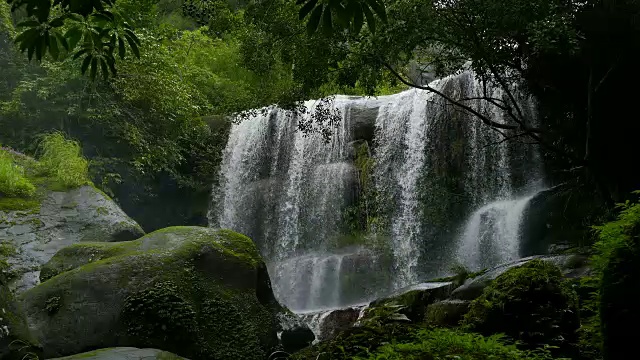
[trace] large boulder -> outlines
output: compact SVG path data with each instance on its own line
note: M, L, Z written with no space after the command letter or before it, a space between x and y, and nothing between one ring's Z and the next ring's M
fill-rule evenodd
M103 349L61 358L49 359L50 360L189 360L175 354L155 349L143 349L127 347L121 347L119 348L115 348Z
M591 275L592 270L588 262L588 258L583 255L558 255L554 256L533 256L520 259L514 261L499 265L474 278L468 280L462 285L453 290L451 294L451 299L464 300L473 300L481 296L485 288L494 282L498 277L511 269L520 267L534 260L538 259L558 266L565 277L572 278L579 278Z
M283 309L277 314L278 324L278 332L280 335L280 342L284 351L290 353L295 352L303 348L310 346L316 337L313 331L305 324L301 318L289 310L287 309Z
M32 332L43 343L45 357L69 356L91 349L123 347L157 348L193 359L265 359L278 344L277 333L280 328L278 316L283 310L274 297L266 267L254 244L249 238L231 231L196 227L180 227L160 230L135 241L116 243L82 243L65 250L45 267L59 274L21 295L22 300Z
M398 307L398 313L405 315L410 321L417 322L421 322L424 318L427 307L437 301L448 298L454 288L452 282L431 282L427 283L423 283L403 288L398 290L390 296L373 301L365 313L365 321L369 314L376 314L376 308L394 307Z
M493 283L484 289L482 295L471 303L470 311L465 315L464 324L470 329L486 335L503 333L530 348L538 348L546 345L557 346L565 356L577 339L577 330L580 326L577 295L565 279L559 267L546 260L536 259L521 266L512 268L497 277Z
M22 360L30 354L41 356L41 349L37 341L31 335L28 328L25 316L19 305L15 300L13 295L6 285L3 275L0 273L0 359L5 360ZM2 264L0 264L0 269L2 268Z
M41 265L45 264L56 252L65 247L76 243L88 241L101 241L108 242L134 240L144 235L142 228L122 211L114 201L93 186L88 185L64 192L49 191L30 208L19 210L0 210L0 242L14 249L8 260L10 267L8 271L10 289L21 292L33 287L39 283L39 273Z
M456 327L462 320L465 314L468 313L470 306L470 302L463 300L453 300L449 299L436 302L428 306L424 321L431 326L448 327Z

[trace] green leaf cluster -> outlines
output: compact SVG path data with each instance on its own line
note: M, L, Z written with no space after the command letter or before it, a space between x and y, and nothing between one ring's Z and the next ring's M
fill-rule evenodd
M34 195L36 191L34 184L29 180L25 174L25 169L21 166L15 163L13 158L10 153L0 148L0 195L8 197L30 197Z
M95 79L99 71L106 80L110 75L116 75L116 55L123 59L127 55L127 46L135 56L140 57L139 48L141 44L139 39L123 16L113 10L115 0L92 0L86 1L64 0L8 0L14 13L23 8L27 17L17 24L17 28L24 29L14 38L21 52L26 52L29 60L35 59L41 61L47 53L54 61L72 55L74 59L83 58L81 69L83 75L88 72L91 79Z
M378 16L383 22L386 21L385 3L381 0L297 0L296 4L302 5L299 11L299 16L301 20L308 17L307 26L308 33L312 34L322 25L321 27L325 35L329 36L336 30L347 29L356 34L360 32L364 24L365 17L371 32L375 32L376 26L376 20L374 14Z

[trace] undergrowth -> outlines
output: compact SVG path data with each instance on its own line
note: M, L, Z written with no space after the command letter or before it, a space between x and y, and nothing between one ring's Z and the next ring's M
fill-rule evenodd
M545 350L527 351L520 350L514 345L506 344L500 334L487 337L477 334L445 329L421 329L416 332L414 341L406 343L388 343L370 353L368 357L354 357L358 360L401 360L426 360L447 359L470 360L488 359L517 360L523 359L538 360L552 359L551 355Z
M79 187L88 183L88 161L82 156L81 147L76 141L66 139L62 133L58 132L43 135L39 145L40 159L40 165L43 173L52 178L53 182L50 186L55 190L66 190Z
M596 271L600 273L607 267L609 262L612 258L613 253L617 250L623 248L633 248L632 237L633 228L640 225L640 202L632 202L628 200L624 203L617 204L616 207L620 212L617 218L614 220L599 226L592 226L598 235L598 239L594 245L595 253L592 259L592 263ZM633 195L640 195L640 191L634 191Z
M32 183L25 174L25 170L22 166L15 164L11 155L3 150L0 150L0 196L13 197L30 197L34 195L36 191L36 187Z

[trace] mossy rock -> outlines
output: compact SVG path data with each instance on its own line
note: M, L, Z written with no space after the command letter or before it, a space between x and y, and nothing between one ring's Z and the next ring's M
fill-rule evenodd
M5 360L23 360L25 356L32 355L41 356L41 347L31 334L27 325L25 315L8 287L6 286L4 276L0 273L0 359Z
M231 231L196 227L181 227L161 230L131 242L100 244L86 244L64 252L54 263L64 258L63 272L21 295L25 310L34 335L43 343L46 357L68 356L88 350L122 346L160 349L193 359L265 359L277 345L277 314L283 310L274 298L266 267L253 243L249 238ZM88 249L96 250L96 257L91 261L86 255Z
M15 275L8 284L12 291L21 292L33 287L39 283L40 267L51 259L54 254L67 246L85 241L105 242L127 241L137 239L145 234L141 227L121 210L118 205L93 186L88 185L62 192L48 191L39 199L37 206L29 210L15 211L3 211L0 206L0 243L8 243L17 249L7 260L11 272Z
M146 235L137 240L113 243L95 242L82 242L64 248L55 254L41 269L40 278L43 282L63 272L72 270L84 265L109 258L136 252L161 251L172 251L184 245L185 239L194 240L211 237L211 231L206 228L196 227L169 227ZM253 266L262 261L251 240L239 234L222 229L219 233L224 235L218 238L222 250L245 260Z
M410 320L414 322L422 322L428 306L436 301L446 299L451 293L454 285L450 282L436 283L425 283L412 286L398 290L394 295L373 301L370 305L370 309L365 312L365 320L369 314L374 314L376 308L394 306L400 307L399 313L404 314Z
M439 301L428 306L425 317L425 321L429 326L446 327L457 327L465 314L469 311L470 305L470 301L460 300L442 300L444 301Z
M521 341L524 347L534 348L546 345L559 346L561 352L570 351L570 345L576 341L576 332L580 325L578 310L578 299L575 292L565 280L559 267L547 261L535 259L521 266L513 268L498 276L493 283L485 288L482 295L472 302L470 311L465 315L464 322L465 326L486 335L503 333L515 340Z
M120 347L118 348L113 348L103 349L56 359L48 359L51 360L189 360L172 353L154 349L142 349L127 347Z

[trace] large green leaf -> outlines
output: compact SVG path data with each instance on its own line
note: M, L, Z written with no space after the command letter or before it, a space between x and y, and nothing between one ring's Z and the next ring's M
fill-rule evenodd
M368 26L370 31L375 34L376 28L376 21L374 16L367 4L363 3L362 5L362 9L366 17Z
M325 36L331 36L333 32L332 15L332 11L331 7L327 6L324 11L323 18L323 24L322 29Z
M82 74L85 74L88 69L90 64L93 57L91 54L88 54L83 61L82 65L81 66L81 70Z
M319 25L324 7L324 5L323 4L319 4L312 12L307 24L307 31L310 33L314 33L317 29Z
M363 26L364 19L362 7L359 3L355 3L351 6L359 8L353 10L353 32L356 34L360 33L361 30Z
M318 0L310 0L301 8L299 12L299 16L300 20L302 20L315 8L317 3L318 3Z

